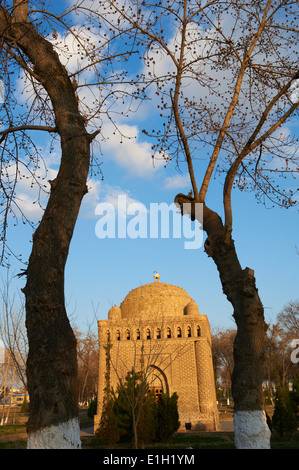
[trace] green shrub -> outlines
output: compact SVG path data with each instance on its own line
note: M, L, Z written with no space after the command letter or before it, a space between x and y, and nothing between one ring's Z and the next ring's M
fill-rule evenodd
M290 393L290 397L293 408L298 422L299 422L299 377L298 377L293 380L293 389Z
M101 417L100 423L98 428L95 432L95 438L101 441L105 444L111 446L115 444L119 441L120 437L116 417L113 410L113 400L108 400L104 406Z
M168 393L164 393L159 396L157 404L156 421L156 440L163 441L169 439L178 429L180 425L179 418L177 402L178 400L178 396L175 392L171 397Z
M275 407L272 419L272 426L274 430L278 432L281 437L286 434L290 434L294 433L297 428L298 424L296 416L291 402L290 395L288 388L280 386L276 393L275 403Z
M88 409L87 412L88 417L93 418L97 411L97 399L96 399L92 401L91 401Z
M145 442L151 441L155 434L155 427L154 423L155 413L155 399L153 394L149 389L142 372L131 371L127 375L123 384L119 384L115 394L113 394L114 402L113 408L116 418L121 442L134 442L134 430L138 437L138 441L141 445ZM135 431L134 428L133 409L135 418Z
M21 413L28 413L29 411L29 405L26 399L25 397L21 407Z
M158 397L155 397L154 392L150 390L142 372L136 372L132 370L127 375L124 382L118 384L116 391L110 390L106 393L103 405L103 409L99 426L95 433L96 439L110 445L114 444L119 441L123 443L133 442L134 446L142 447L144 443L154 441L164 441L168 439L176 432L180 425L177 402L178 402L178 396L175 392L171 397L168 393L164 393Z

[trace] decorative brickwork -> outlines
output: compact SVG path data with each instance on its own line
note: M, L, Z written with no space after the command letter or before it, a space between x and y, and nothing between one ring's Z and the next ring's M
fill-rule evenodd
M172 393L176 392L179 398L178 403L181 429L185 429L185 423L192 423L192 429L218 430L219 421L216 400L212 358L210 327L206 315L199 314L198 306L182 288L164 283L154 282L132 290L127 296L119 307L115 306L108 311L108 320L102 320L98 321L99 345L99 372L98 407L94 425L96 429L100 420L102 409L106 362L105 349L109 335L112 347L110 351L111 363L110 383L115 390L120 379L123 379L129 370L134 367L136 371L144 369L150 387Z

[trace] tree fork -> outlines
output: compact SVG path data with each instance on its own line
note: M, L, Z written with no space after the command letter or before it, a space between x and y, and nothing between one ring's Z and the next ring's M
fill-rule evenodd
M213 258L218 270L224 294L232 305L234 311L233 316L237 325L237 332L234 344L234 369L232 379L232 392L234 400L234 421L237 448L257 447L270 448L270 433L263 408L262 379L263 381L264 343L267 326L264 320L264 310L256 287L253 269L248 268L242 269L238 259L234 243L231 234L231 228L223 225L221 218L204 204L203 209L203 228L208 236L205 242L205 250L208 256ZM180 206L182 214L184 213L184 204L188 203L194 206L196 199L179 193L175 199L175 203ZM196 213L195 208L191 208L190 212L193 219Z

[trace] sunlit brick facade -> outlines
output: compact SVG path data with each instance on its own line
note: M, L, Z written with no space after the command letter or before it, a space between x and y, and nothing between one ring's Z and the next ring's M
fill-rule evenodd
M98 425L102 411L103 395L103 390L105 386L106 356L104 347L109 335L112 347L110 354L111 361L110 374L110 384L115 390L120 377L124 378L127 372L134 367L136 371L141 370L146 372L149 386L158 392L162 390L171 394L176 392L179 398L178 405L181 429L185 429L185 423L191 423L193 429L217 430L219 422L215 392L215 387L212 358L210 325L206 316L199 313L197 305L183 288L157 281L134 289L129 293L119 307L115 306L110 309L108 315L108 320L102 320L98 321L99 347L99 370L98 409L95 418L95 429Z

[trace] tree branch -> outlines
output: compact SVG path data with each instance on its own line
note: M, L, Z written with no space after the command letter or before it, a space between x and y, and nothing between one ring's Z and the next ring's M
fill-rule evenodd
M180 115L178 108L178 102L181 84L183 67L184 56L186 40L186 34L187 22L186 18L187 0L185 0L184 7L184 19L182 29L180 53L180 57L177 66L176 82L175 87L174 97L171 96L174 115L176 123L183 146L186 159L188 167L189 173L195 199L199 198L198 197L198 191L195 178L192 160L190 149L188 144L188 140L186 136L181 120Z
M28 0L13 0L12 21L14 23L28 22Z
M209 183L217 161L225 136L236 106L238 102L242 84L246 69L249 63L249 61L257 42L261 35L265 25L267 14L271 5L271 0L268 0L261 23L247 51L245 51L243 60L240 67L235 87L233 96L218 136L216 144L203 180L199 194L200 203L204 201L208 188Z
M22 125L20 126L14 127L6 129L5 130L0 132L1 138L0 137L0 142L1 144L7 134L20 131L27 130L37 130L51 132L55 132L57 131L55 127L48 126L32 125Z
M260 145L282 125L287 119L299 106L299 101L290 106L287 112L256 140L256 138L265 123L270 112L281 97L285 95L295 80L299 79L299 70L281 89L266 107L261 117L261 118L254 131L248 140L242 151L233 163L227 173L224 186L223 197L225 216L225 225L231 228L232 224L231 193L234 180L235 177L240 165L246 156L254 150Z

